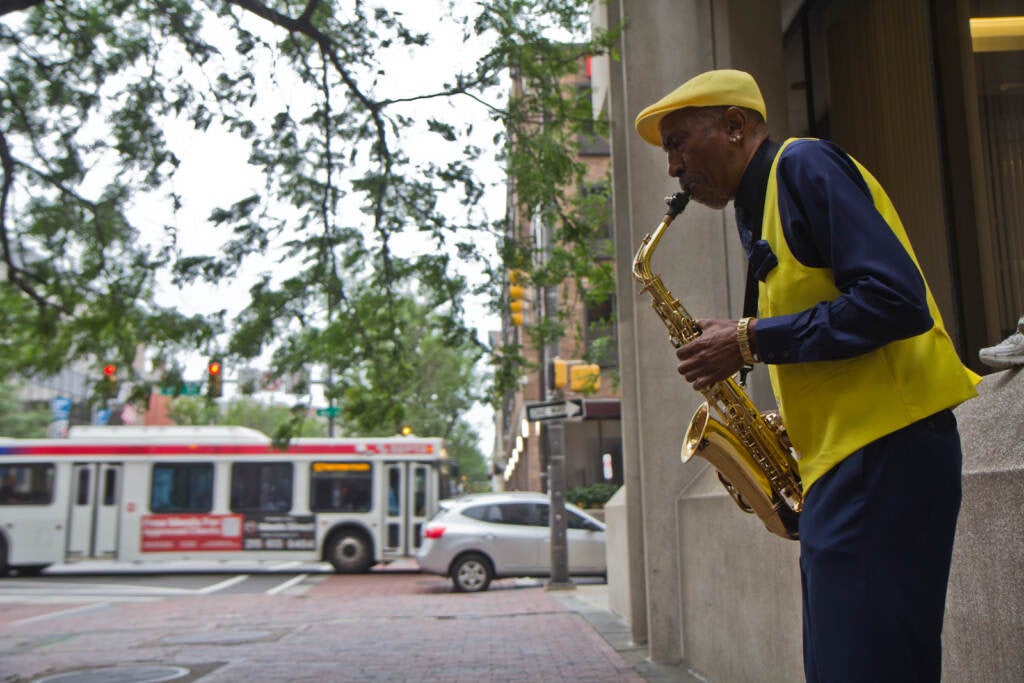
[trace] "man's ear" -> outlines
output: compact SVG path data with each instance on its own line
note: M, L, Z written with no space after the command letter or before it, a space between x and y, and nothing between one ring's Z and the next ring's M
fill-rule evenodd
M735 106L730 106L725 110L724 117L727 135L731 138L738 136L741 137L746 131L748 122L746 113L740 108Z

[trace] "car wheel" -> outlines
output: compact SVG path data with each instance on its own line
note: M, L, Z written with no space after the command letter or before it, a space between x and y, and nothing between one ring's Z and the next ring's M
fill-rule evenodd
M338 573L352 574L366 572L372 564L372 550L370 540L363 534L356 531L341 531L333 537L328 548L327 558Z
M484 556L477 554L469 554L460 557L452 564L451 577L456 592L477 592L486 591L493 577L493 570L490 563Z

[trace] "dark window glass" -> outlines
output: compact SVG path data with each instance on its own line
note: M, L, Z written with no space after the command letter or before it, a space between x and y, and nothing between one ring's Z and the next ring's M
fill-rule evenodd
M585 530L592 529L593 527L591 522L577 513L567 510L568 519L567 522L567 527L570 529L576 529Z
M414 505L413 516L418 517L422 517L426 515L426 498L427 476L425 467L419 466L414 469L413 485Z
M549 507L546 503L537 505L537 517L538 515L537 524L540 526L549 526Z
M311 510L321 512L369 512L372 506L372 468L370 462L316 462L311 464L311 485L310 502Z
M158 463L153 466L150 505L151 511L157 513L208 512L212 509L213 477L214 469L211 463Z
M105 469L104 478L102 504L105 506L112 506L116 504L117 492L117 484L118 470L114 468Z
M0 466L0 505L46 505L51 503L53 498L54 465L49 463L37 463L33 464Z
M293 497L293 468L290 463L272 462L236 463L232 465L230 507L233 512L283 512L291 510Z
M400 506L399 502L401 495L401 472L397 466L393 466L388 469L388 516L396 516L400 514Z
M502 506L490 504L468 507L462 511L463 515L477 520L495 523L503 523Z
M78 474L76 500L76 505L88 505L90 497L89 495L90 485L90 470L84 467L78 470Z
M501 511L502 523L508 524L534 526L542 526L546 525L546 521L542 524L537 505L532 503L506 503L500 505Z

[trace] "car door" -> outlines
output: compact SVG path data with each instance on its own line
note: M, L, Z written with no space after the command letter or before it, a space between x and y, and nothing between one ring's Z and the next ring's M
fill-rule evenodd
M606 533L594 522L574 511L567 509L567 537L569 574L606 574Z
M546 528L537 527L537 515L533 503L508 502L491 506L494 512L489 512L491 530L488 543L491 556L495 563L495 570L499 575L514 576L523 576L546 571L546 564L540 564Z

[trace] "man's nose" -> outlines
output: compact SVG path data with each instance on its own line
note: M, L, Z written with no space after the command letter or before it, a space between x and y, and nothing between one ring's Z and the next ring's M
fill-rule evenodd
M669 153L668 158L668 176L677 178L682 177L685 170L685 166L680 155L673 153Z

